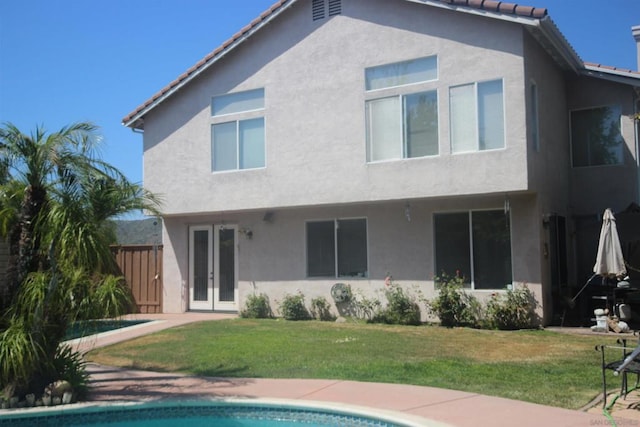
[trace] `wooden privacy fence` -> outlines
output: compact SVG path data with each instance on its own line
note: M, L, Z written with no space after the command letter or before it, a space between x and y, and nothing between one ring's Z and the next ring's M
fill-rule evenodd
M162 280L162 257L163 245L125 245L123 246L112 246L112 250L115 256L117 263L131 290L139 313L162 313L162 293L163 289Z

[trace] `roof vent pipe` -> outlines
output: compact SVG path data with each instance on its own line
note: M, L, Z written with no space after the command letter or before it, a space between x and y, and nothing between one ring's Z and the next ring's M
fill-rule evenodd
M639 25L631 27L632 33L634 38L636 42L637 50L637 70L640 71L640 25Z

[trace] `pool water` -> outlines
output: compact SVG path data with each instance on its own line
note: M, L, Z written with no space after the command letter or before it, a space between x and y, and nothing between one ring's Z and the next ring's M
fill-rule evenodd
M0 416L0 426L25 427L29 426L56 427L169 427L187 425L191 427L215 426L220 427L298 427L305 426L328 427L343 426L356 427L404 427L408 425L337 411L280 405L267 405L215 402L165 402L149 404L124 406L105 406L79 409L41 412L34 414L25 413L13 415Z
M150 320L128 320L119 319L115 320L96 320L77 322L72 323L65 333L64 341L71 340L92 335L111 331L148 322Z

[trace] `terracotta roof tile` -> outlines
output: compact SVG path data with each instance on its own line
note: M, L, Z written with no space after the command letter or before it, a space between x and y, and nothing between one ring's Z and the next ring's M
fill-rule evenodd
M605 71L616 71L618 72L634 74L640 76L640 71L633 70L624 68L614 67L616 66L611 66L595 63L588 62L584 62L584 65L602 69Z
M205 66L213 59L270 16L288 3L294 2L297 0L279 0L257 18L244 27L221 45L198 62L138 107L132 112L123 118L123 123L127 124L139 115L143 113L145 109L186 80L193 74ZM506 14L510 14L541 19L547 16L547 9L521 5L495 0L435 0L442 3L451 5L471 8ZM130 124L135 127L136 123Z

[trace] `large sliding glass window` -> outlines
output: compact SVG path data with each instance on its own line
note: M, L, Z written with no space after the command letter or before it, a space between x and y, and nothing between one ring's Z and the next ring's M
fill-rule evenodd
M211 141L212 167L213 172L223 171L260 168L265 166L265 137L264 108L264 89L255 90L218 96L213 98L211 107L213 120Z
M449 88L450 116L450 127L452 152L456 153L488 150L505 148L503 85L502 79L491 81L457 86Z
M341 219L326 221L314 221L306 223L307 273L308 277L366 277L368 273L367 234L367 224L366 219Z
M621 107L616 105L575 111L571 111L571 131L572 159L574 167L582 167L606 165L617 165L623 163L623 152L624 142L621 131Z
M366 104L367 146L367 160L371 162L407 158L438 155L438 106L436 90L417 90L416 85L437 80L437 57L434 56L369 68L365 70L366 91L384 91L384 96L369 95Z
M475 289L503 289L512 283L512 272L510 226L509 215L502 210L488 210L480 211L435 214L434 219L435 247L435 258L436 272L438 276L443 275L464 277L468 287Z

